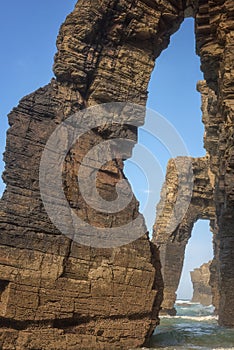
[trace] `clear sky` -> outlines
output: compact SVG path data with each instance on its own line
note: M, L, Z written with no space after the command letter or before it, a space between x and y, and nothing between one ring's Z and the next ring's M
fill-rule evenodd
M76 0L42 0L37 2L30 0L10 0L0 3L0 34L2 48L0 58L0 73L1 77L0 92L0 152L4 152L6 131L8 126L7 115L13 107L17 106L19 100L27 94L48 83L53 76L52 67L54 55L56 51L55 43L59 28L66 16L74 7ZM149 86L148 107L156 111L173 124L175 128L180 134L190 154L194 156L201 156L205 154L203 147L203 126L201 122L200 95L196 91L196 82L203 77L199 68L200 64L199 59L195 54L193 19L186 19L178 32L172 37L170 46L162 54L157 61ZM126 173L141 204L141 209L145 215L148 227L151 232L155 216L155 206L159 198L159 194L167 162L170 157L169 153L162 144L140 130L139 135L139 143L143 145L153 153L162 171L155 178L155 186L148 189L146 178L138 168L129 162L126 167ZM189 275L190 270L209 260L212 256L211 237L207 222L199 221L195 228L186 253L186 258L183 276L178 294L180 298L191 298L191 287ZM150 192L152 204L145 213L143 207ZM1 159L0 164L0 172L3 172L4 164ZM5 187L0 180L0 194Z

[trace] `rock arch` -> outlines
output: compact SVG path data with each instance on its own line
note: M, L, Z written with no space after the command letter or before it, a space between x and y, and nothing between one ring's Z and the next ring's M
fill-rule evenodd
M147 234L131 244L117 249L94 249L77 245L59 233L48 218L41 201L38 184L38 171L42 150L49 136L60 122L72 113L92 105L114 101L127 101L145 105L147 97L147 87L155 59L168 44L170 35L177 30L185 15L195 13L197 42L197 48L208 85L217 93L218 123L213 127L219 130L217 151L211 154L211 168L215 175L215 200L220 243L219 257L220 265L220 323L233 325L232 308L226 302L232 302L233 272L232 265L233 229L233 194L231 179L233 175L232 121L233 77L231 73L232 55L232 26L233 4L230 0L216 2L209 0L190 1L118 0L79 0L74 10L62 25L57 41L58 52L55 58L54 69L56 78L47 85L21 100L20 105L9 114L9 128L5 157L6 168L3 177L7 186L0 204L0 247L1 251L0 266L0 280L7 284L7 299L1 311L1 342L2 350L10 346L22 349L58 349L97 348L104 349L136 347L142 345L151 334L158 321L157 317L162 297L162 283L157 249L149 240ZM114 217L97 216L79 200L79 193L70 192L73 176L72 166L66 168L67 196L75 208L90 222L97 222L102 225L110 225ZM112 185L108 188L110 197L114 199L116 178L121 179L123 164L112 164L112 170L104 173L100 187L105 196L107 183ZM138 205L134 198L130 207L116 219L124 222L138 215ZM87 136L84 147L88 151L93 140L105 139L110 133L99 130ZM112 138L117 131L118 136L129 137L136 141L136 130L118 126L118 130L111 130ZM79 147L71 155L70 164L78 163ZM142 231L146 230L142 219Z
M191 236L193 227L196 221L200 219L209 219L212 227L215 217L215 209L213 192L214 192L212 175L209 166L209 160L207 157L197 158L180 157L180 158L170 160L167 167L166 179L161 192L161 199L157 207L157 215L153 233L153 240L160 248L160 257L162 265L162 271L164 282L164 300L162 306L162 312L174 315L176 314L174 307L176 299L176 292L178 288L183 266L185 250L189 239ZM187 168L186 164L188 160L191 161L194 178L193 191L191 201L187 210L182 220L173 231L168 230L167 225L177 214L174 210L174 206L178 192L178 170L186 179L187 173ZM189 194L185 193L181 195L185 197Z

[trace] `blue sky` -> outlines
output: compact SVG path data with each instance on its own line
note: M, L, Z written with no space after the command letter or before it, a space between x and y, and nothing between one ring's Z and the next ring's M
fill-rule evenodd
M2 49L0 59L0 72L1 76L0 93L0 152L4 152L5 144L5 136L8 125L6 116L22 97L49 82L53 75L52 69L53 57L56 51L55 43L59 28L66 16L74 7L76 0L42 0L38 2L30 0L11 0L1 3L0 22L0 32ZM205 154L203 147L203 126L201 122L200 96L196 89L196 82L203 77L199 68L200 64L199 59L195 54L193 19L186 19L178 32L172 37L170 45L157 60L156 65L150 82L149 89L148 107L156 111L173 124L175 128L180 134L188 150L188 154L195 156L201 156ZM140 170L130 162L126 165L126 173L133 187L134 192L141 203L141 209L144 213L149 230L151 230L155 215L155 207L165 172L166 165L170 155L164 145L141 130L139 136L139 142L152 152L157 160L160 170L155 178L155 187L148 188L146 178ZM209 260L212 256L211 237L208 228L208 223L199 221L193 231L193 235L187 248L184 274L179 291L179 298L189 298L191 294L191 285L189 275L190 270ZM149 193L153 193L152 204L146 213L143 209ZM4 163L0 160L0 172L4 171ZM5 186L0 181L0 194Z

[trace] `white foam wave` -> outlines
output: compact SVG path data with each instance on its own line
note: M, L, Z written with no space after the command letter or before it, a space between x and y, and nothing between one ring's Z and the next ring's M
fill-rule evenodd
M234 350L234 347L229 348L231 347L227 348L214 348L211 350Z
M200 303L193 302L189 300L176 300L176 304L179 304L177 305L182 304L193 305L197 305Z
M218 317L213 315L211 316L212 315L206 316L178 316L180 315L173 316L163 315L161 316L160 317L160 318L164 318L179 319L189 320L196 321L205 321L218 320Z

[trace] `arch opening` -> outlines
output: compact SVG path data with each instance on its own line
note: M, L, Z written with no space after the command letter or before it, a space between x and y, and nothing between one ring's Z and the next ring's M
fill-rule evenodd
M194 297L194 287L197 287L196 291L200 293L201 298L200 301L202 301L202 294L209 294L202 291L203 285L205 289L205 283L207 280L207 276L202 275L202 271L199 277L202 278L200 285L194 286L193 285L190 273L195 269L199 268L204 264L212 261L214 257L212 238L212 234L209 225L210 225L209 220L198 220L193 227L191 237L188 242L185 252L183 267L178 288L176 292L177 296L177 300L195 301L199 302L199 295ZM205 299L205 295L203 296L204 304L206 304ZM210 295L210 299L212 299L211 294ZM206 273L207 269L203 272ZM209 292L211 293L211 289ZM208 304L209 305L213 302Z
M184 151L175 155L178 156L190 156L198 157L206 155L203 145L204 128L200 116L201 97L196 88L197 81L203 79L203 75L200 69L200 59L195 52L194 18L185 18L179 30L171 36L170 43L167 49L165 49L157 59L148 87L148 93L147 108L153 110L168 122L172 124L185 146ZM138 130L138 143L133 152L133 157L125 161L124 171L140 204L140 210L143 214L145 218L148 230L152 235L152 229L155 219L155 208L160 199L160 192L166 173L167 164L170 158L175 156L169 146L170 140L161 140L153 134L147 133L141 126ZM143 155L138 154L138 145L144 146L153 156L154 163L149 164L154 169L158 169L157 174L155 171L155 186L150 188L147 179L149 165L145 159L140 166L133 161ZM150 116L147 112L146 117L145 124L152 125L154 116Z
M189 238L189 231L198 219L203 219L195 225L194 232L198 231L197 227L203 225L202 232L209 231L207 220L214 218L213 189L210 182L206 152L203 146L204 128L201 117L201 96L196 89L197 82L204 78L200 68L200 59L195 53L194 18L186 18L177 32L172 36L170 45L160 56L156 61L156 65L150 79L147 107L157 111L171 122L179 133L188 149L188 154L179 153L175 156L191 156L200 158L192 158L193 166L195 173L195 190L193 194L192 203L185 215L185 221L178 230L182 236L187 231L185 240ZM155 218L155 207L160 200L160 191L164 180L167 176L167 165L171 156L166 144L148 134L139 127L139 138L138 143L142 144L154 154L156 161L160 166L161 173L155 171L155 188L147 188L147 174L129 160L125 161L125 172L140 203L140 209L145 217L148 230L152 235L152 228ZM199 265L190 247L194 239L198 242L202 237L197 233L192 236L191 242L186 250L186 257L184 265L184 255L186 243L173 244L171 247L161 248L161 260L164 265L171 249L175 253L174 270L169 265L167 270L168 276L165 283L167 284L173 274L177 274L177 280L169 293L166 287L166 295L163 308L173 315L175 311L172 301L174 301L179 282L181 281L178 291L178 298L192 299L192 288L189 274L185 277L189 259L190 268L197 268L203 263L207 262L213 258L211 241L207 240L207 250L203 253L206 257ZM199 208L200 194L201 187L208 199L202 205L202 209ZM153 241L161 246L161 238L157 236L155 228L158 219L157 217L153 232ZM150 203L151 210L146 205L147 199ZM181 275L183 264L184 266L182 278ZM137 153L137 147L133 151ZM170 300L169 305L166 299ZM163 265L163 270L167 268ZM146 207L148 211L144 211Z

